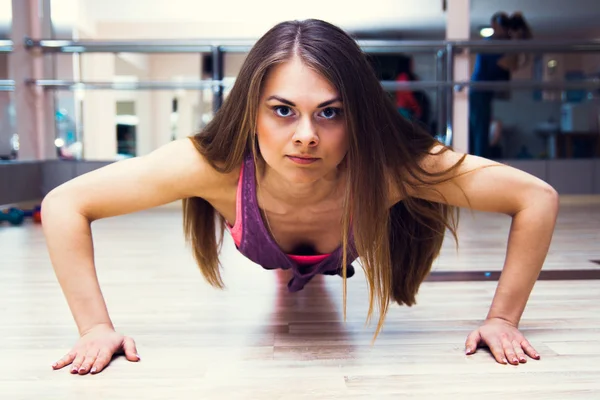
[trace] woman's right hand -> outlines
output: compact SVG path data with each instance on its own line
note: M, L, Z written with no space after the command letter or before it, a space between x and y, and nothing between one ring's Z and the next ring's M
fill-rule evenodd
M137 352L134 340L118 333L110 326L106 325L98 325L83 333L71 351L65 355L62 359L53 364L52 368L56 370L72 364L71 373L76 374L84 375L89 372L93 374L101 372L110 362L114 354L124 353L128 361L137 362L140 358Z

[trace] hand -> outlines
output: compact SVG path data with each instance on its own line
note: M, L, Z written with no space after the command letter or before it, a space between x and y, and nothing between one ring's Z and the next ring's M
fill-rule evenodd
M516 365L527 362L527 355L534 359L540 359L540 356L516 326L503 319L497 318L492 318L486 320L482 326L476 330L470 333L466 341L466 355L472 355L480 344L486 344L489 348L498 363Z
M116 332L112 327L105 325L98 325L83 334L70 352L51 366L56 370L60 369L72 363L71 373L75 374L84 375L90 372L93 374L101 372L108 364L111 361L113 354L124 353L128 361L136 362L140 360L135 344L132 338L124 336Z

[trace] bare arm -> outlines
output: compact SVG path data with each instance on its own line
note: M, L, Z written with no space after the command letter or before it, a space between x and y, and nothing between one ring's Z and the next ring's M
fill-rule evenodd
M189 140L185 139L167 145L146 156L118 162L76 178L60 186L47 195L42 204L43 227L52 264L79 331L82 335L96 325L112 326L98 282L95 269L91 225L94 220L130 213L168 203L191 196L203 196L219 178L198 153Z
M450 182L435 185L434 189L422 187L413 191L410 195L429 200L482 211L503 213L512 217L506 257L500 279L488 314L482 326L470 333L466 341L465 348L466 354L473 354L479 345L486 344L499 364L516 364L527 362L526 354L535 359L540 359L539 354L518 329L519 322L531 292L541 269L549 248L558 212L558 194L550 185L522 171L475 156L466 156L464 163ZM455 164L462 155L449 151L441 156L427 156L423 164L428 171L442 171Z
M449 182L435 186L439 194L429 189L418 190L414 196L430 200L482 211L503 213L512 217L507 250L507 254L498 287L488 317L502 318L517 326L526 305L527 300L542 267L549 248L558 212L558 195L552 187L543 181L517 169L475 156L468 155L456 175L461 175ZM424 163L429 170L440 171L453 165L462 155L449 151L441 156L430 156Z
M516 54L509 54L502 57L497 63L501 68L510 72L514 72L518 70L519 68L519 54L514 53Z

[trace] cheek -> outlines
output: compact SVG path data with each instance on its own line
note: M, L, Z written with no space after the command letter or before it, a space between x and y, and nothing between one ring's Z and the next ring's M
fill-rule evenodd
M282 146L289 138L290 127L280 123L272 118L262 116L257 119L257 130L258 142L263 146Z
M348 138L347 133L345 127L341 127L336 129L335 129L330 132L331 144L332 148L336 149L336 153L341 154L345 154L348 149Z
M272 153L276 152L281 146L281 136L280 129L268 118L263 118L259 117L257 123L257 139L259 151L267 163L269 163L273 161Z
M349 148L349 138L347 133L345 129L342 129L342 130L338 138L336 157L338 164L341 163L346 156L348 152Z

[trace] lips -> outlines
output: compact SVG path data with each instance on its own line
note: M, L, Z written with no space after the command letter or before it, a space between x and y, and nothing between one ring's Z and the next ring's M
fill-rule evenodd
M288 155L287 157L293 162L297 164L310 164L317 161L319 159L318 158L306 156L304 155Z

